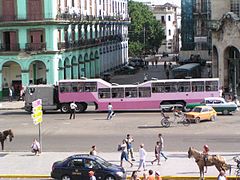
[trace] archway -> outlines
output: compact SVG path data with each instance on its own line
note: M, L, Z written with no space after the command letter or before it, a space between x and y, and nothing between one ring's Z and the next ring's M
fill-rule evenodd
M95 58L95 75L96 77L100 77L100 71L101 73L100 67L100 63L99 54L97 50L95 52L95 56L94 54Z
M30 64L29 69L29 74L30 84L45 84L47 83L46 72L46 66L42 61L38 60L34 61Z
M87 52L84 56L85 68L85 74L87 78L90 78L90 70L91 72L90 67L90 60L88 55Z
M58 66L58 79L60 80L64 79L64 67L63 63L61 59L59 59Z
M212 67L213 71L212 74L213 72L213 77L220 77L220 73L219 75L220 71L219 56L218 51L216 47L217 46L213 46L212 53Z
M64 79L71 79L71 66L70 61L67 57L64 62Z
M13 61L7 61L9 62L5 62L2 67L2 95L3 97L7 97L8 96L9 88L12 88L13 92L13 96L19 96L21 88L22 88L22 81L21 70L21 66L17 63Z
M90 54L90 77L93 78L95 77L95 57L92 51Z
M225 92L229 92L231 95L235 95L239 94L240 90L239 83L240 85L240 74L239 72L240 68L240 64L239 59L240 61L240 55L239 51L236 47L232 46L228 46L224 51L224 88Z
M72 66L71 70L72 78L73 79L77 79L78 77L78 63L76 58L75 55L72 59L72 64L71 62Z
M79 71L78 78L85 77L86 76L85 73L85 67L84 60L82 56L83 55L79 55L78 61L79 65L78 67Z

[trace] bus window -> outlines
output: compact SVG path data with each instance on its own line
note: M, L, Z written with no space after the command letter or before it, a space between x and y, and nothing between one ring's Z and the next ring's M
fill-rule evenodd
M59 85L61 94L62 93L71 92L72 90L71 82L66 82L68 83L60 83Z
M197 82L193 81L192 84L192 91L195 92L203 92L204 90L204 81L195 81Z
M205 87L206 85L206 91L218 91L219 87L218 89L218 81L206 81L205 84L206 82Z
M77 89L78 92L84 92L84 83L82 82L78 82Z
M112 98L124 98L124 88L112 88Z
M156 83L152 83L152 93L164 93L165 91L164 82L160 82Z
M95 82L86 82L85 85L85 92L96 92L97 90L97 83Z
M110 98L110 88L99 88L98 91L98 97L101 98L99 99Z
M139 97L151 97L151 88L149 87L139 87Z
M72 92L78 92L78 83L76 82L72 82Z
M165 92L177 92L177 82L166 82L165 85Z
M126 87L125 90L125 97L128 98L136 98L137 96L137 87Z
M179 82L178 85L178 92L190 92L190 82Z

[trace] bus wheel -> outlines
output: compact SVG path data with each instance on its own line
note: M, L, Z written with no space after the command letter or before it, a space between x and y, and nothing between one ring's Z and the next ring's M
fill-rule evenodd
M62 113L66 113L69 112L70 108L69 104L62 104L61 107L61 109L60 109Z
M80 113L78 112L83 112L85 110L85 106L84 103L77 103L77 104L76 112Z

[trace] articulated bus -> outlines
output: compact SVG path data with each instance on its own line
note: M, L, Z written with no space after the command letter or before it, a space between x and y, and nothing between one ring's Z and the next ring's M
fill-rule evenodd
M84 112L90 104L94 104L96 111L106 111L109 101L113 106L114 110L154 110L160 109L161 105L170 105L179 104L185 107L187 103L193 103L198 102L207 97L219 97L219 78L200 78L198 79L181 79L159 80L153 80L138 84L130 84L124 85L112 84L101 79L92 79L60 80L57 87L53 87L46 85L50 90L40 90L40 88L44 89L44 85L35 85L27 87L25 103L25 108L27 111L31 111L31 102L39 98L43 99L43 110L54 109L59 109L63 112L68 112L70 109L70 103L74 101L78 105L77 112ZM44 93L41 95L41 91ZM46 92L50 91L50 93Z

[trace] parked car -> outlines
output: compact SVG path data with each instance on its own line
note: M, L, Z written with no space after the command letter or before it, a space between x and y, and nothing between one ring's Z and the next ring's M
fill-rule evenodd
M230 112L235 112L238 108L236 104L233 102L226 102L224 98L218 97L207 97L209 98L205 98L199 103L187 104L186 108L189 109L191 109L195 107L196 106L201 105L205 105L213 107L216 112L221 113L225 115L232 113Z
M192 55L188 58L186 58L180 57L178 61L179 64L182 65L190 63L198 63L202 66L205 66L206 64L206 60L201 58L200 55L196 55L190 54Z
M137 69L131 66L127 65L123 66L119 69L115 70L114 73L116 75L131 74L135 74L137 71Z
M195 121L193 122L198 123L203 120L207 120L214 121L216 119L217 113L211 106L196 106L196 108L195 106L191 112L187 112L185 115L186 119L190 120L191 121Z
M134 67L137 68L144 68L145 64L143 59L139 58L129 58L129 65Z
M55 162L52 166L51 177L56 179L67 180L73 180L78 179L85 180L89 180L89 171L95 171L94 176L95 174L96 179L107 180L119 180L126 179L126 173L123 167L116 165L112 164L98 156L96 156L85 154L76 154L78 155L73 155L69 157L64 160Z

